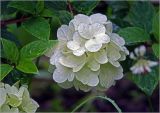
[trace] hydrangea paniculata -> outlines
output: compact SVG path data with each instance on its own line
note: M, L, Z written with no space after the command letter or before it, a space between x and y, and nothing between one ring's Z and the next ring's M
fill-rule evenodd
M59 43L50 58L50 63L56 67L56 68L53 74L53 78L58 84L64 88L69 88L73 86L78 90L88 91L93 88L99 89L103 90L112 86L115 82L115 80L120 80L123 76L123 69L119 62L125 60L129 52L126 48L124 39L117 34L112 32L112 23L108 20L106 16L98 13L88 16L81 14L76 15L70 22L69 25L63 25L58 29L57 34L58 39Z
M7 84L3 84L5 83L0 82L0 112L4 112L9 113L7 112L17 113L21 112L32 113L36 112L36 111L39 106L35 100L34 102L33 98L32 100L29 94L28 89L26 87L22 86L19 88L18 88L14 86L15 85L11 86Z
M151 67L153 67L159 64L158 63L158 62L153 61L145 59L144 56L146 52L146 47L142 45L142 46L135 48L134 52L131 52L130 54L130 58L136 61L136 63L129 69L131 70L133 74L143 74L149 72L151 72Z

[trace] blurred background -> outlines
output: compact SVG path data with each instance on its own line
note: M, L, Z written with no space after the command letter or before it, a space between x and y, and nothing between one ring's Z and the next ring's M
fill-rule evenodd
M76 91L74 88L66 89L61 88L57 83L53 81L52 77L52 73L48 72L49 64L49 58L45 56L41 56L35 61L38 67L39 71L39 75L26 75L21 73L16 70L12 71L9 76L4 79L11 84L15 81L19 79L25 83L30 83L29 89L34 100L35 100L39 103L40 107L37 112L67 112L71 111L84 100L88 98L94 92L88 92ZM123 112L148 112L150 111L159 112L159 89L158 84L150 98L148 98L133 82L128 79L127 75L121 80L117 81L117 83L106 91L104 93L105 95L114 100ZM96 4L92 11L88 13L83 11L87 10L84 8L82 4L81 8L82 12L90 14L97 13L101 13L107 15L108 19L114 23L114 32L118 31L119 29L127 26L131 26L127 15L129 14L133 1L92 1ZM56 39L56 34L57 30L62 24L66 24L70 21L72 17L69 13L69 7L65 5L66 1L45 1L45 6L53 12L56 8L59 10L63 10L60 15L56 15L52 17L49 21L51 26L51 30L50 39ZM25 31L23 27L20 26L21 22L16 24L9 24L6 26L1 25L1 35L6 38L13 41L20 47L37 39L34 36ZM109 103L103 100L96 99L89 102L79 109L78 111L102 112L116 112L115 108ZM17 18L22 17L23 12L15 12L15 9L7 7L8 1L1 1L1 20L7 20L13 18ZM159 9L159 1L154 0L150 2L154 7L157 12ZM75 6L79 7L77 6L82 3L77 1ZM73 10L75 14L79 13L75 10ZM2 57L2 62L5 62L3 58ZM139 13L143 14L143 12Z

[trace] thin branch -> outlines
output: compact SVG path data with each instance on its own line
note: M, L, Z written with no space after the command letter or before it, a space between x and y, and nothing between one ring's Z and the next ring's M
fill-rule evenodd
M30 17L23 17L19 19L15 19L3 20L1 22L1 26L5 26L9 24L14 24L15 23L22 22L29 18Z
M69 10L72 14L73 15L74 15L72 6L69 0L67 0Z

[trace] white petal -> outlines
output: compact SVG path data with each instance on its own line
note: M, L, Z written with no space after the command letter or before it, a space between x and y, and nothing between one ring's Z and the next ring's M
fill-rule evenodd
M94 14L90 16L91 22L92 23L102 23L103 24L107 21L107 17L105 15L98 13L96 14Z
M121 77L125 76L123 74L123 70L122 66L119 66L115 72L116 73L115 80L118 80L123 78Z
M144 73L144 67L142 66L140 67L139 68L140 72L143 73Z
M72 32L75 32L75 27L72 19L69 23L69 27Z
M84 23L89 24L90 23L89 18L88 16L81 14L77 14L79 15L74 16L74 18L76 21L76 22L80 23Z
M147 72L151 72L151 70L149 66L146 66L144 67Z
M80 48L80 44L78 42L74 41L70 41L68 42L67 43L67 47L72 50L76 50Z
M93 71L98 71L100 68L100 64L96 61L93 59L95 58L91 59L88 61L88 67Z
M112 32L113 26L112 27L112 22L108 21L107 21L106 25L105 23L106 32L109 36Z
M67 25L62 25L57 31L57 36L59 41L64 41L71 40L73 35L73 33Z
M5 102L6 100L6 92L4 88L0 88L0 109L1 107Z
M95 24L91 24L89 27L89 31L91 35L92 34L95 36L102 34L105 34L105 30L106 30L104 25L97 23L93 23Z
M81 82L75 79L73 82L74 86L76 89L77 90L83 90L85 92L89 92L87 91L91 90L92 87L91 87L87 85L85 85Z
M86 84L90 86L94 86L98 85L99 81L98 76L99 72L98 71L94 72L96 71L91 71L88 67L84 67L83 69L76 73L75 72L75 77L76 75L77 80L81 81L83 84Z
M73 83L71 82L66 81L62 83L57 84L59 85L59 86L65 89L71 88L73 85Z
M135 65L131 67L130 68L131 72L132 71L136 68L137 68Z
M132 51L130 54L130 58L134 60L136 60L137 59Z
M10 84L5 84L6 93L11 94L17 94L18 92L18 91L17 87L13 86L8 85Z
M109 61L113 66L118 67L120 66L120 63L117 61Z
M73 72L77 72L81 70L85 64L87 62L82 63L82 64L75 67L73 67Z
M139 56L139 48L135 48L134 53L135 51L136 56Z
M62 54L58 48L55 49L57 50L55 50L53 55L51 56L50 60L50 64L55 65L56 65L59 59L62 55Z
M112 41L116 43L117 45L122 46L125 44L125 40L117 34L116 33L112 33L111 36Z
M139 69L138 68L134 68L136 69L132 70L132 73L135 74L139 74Z
M80 36L79 32L75 32L73 35L73 41L79 42L80 44L86 41L83 37Z
M74 77L72 73L72 70L63 66L59 67L57 67L57 70L56 68L53 74L53 78L56 82L61 83L66 81L67 79L72 80L73 80L73 76Z
M105 49L99 51L95 53L94 52L94 57L97 62L101 64L104 64L108 62L108 60L107 53Z
M67 80L67 76L63 73L63 74L57 69L56 68L53 74L53 78L56 82L61 83Z
M145 46L140 46L139 49L140 55L143 56L144 56L144 55L146 51L146 50Z
M154 67L154 66L158 65L158 62L150 61L148 61L150 67Z
M129 51L124 45L122 48L126 55L129 55Z
M88 40L85 44L86 49L91 52L96 52L100 50L102 46L102 44L100 43L96 43L98 42L94 39L89 39L91 40Z
M76 67L82 65L83 65L83 64L86 60L86 55L79 56L75 56L71 54L63 57L60 57L59 60L60 64L62 64L64 66L71 68Z
M116 80L122 78L123 74L122 72L123 72L122 68L121 67L117 68L108 63L104 65L101 67L101 68L99 76L100 82L100 84L104 87L108 88L114 84L114 80Z
M82 37L86 39L90 39L93 38L93 34L89 32L91 31L89 29L90 25L82 23L82 25L81 23L78 27L78 31L81 36Z
M108 43L107 49L106 47L107 51L109 60L113 61L117 61L121 56L121 55L118 49L113 46L111 42L109 45Z
M76 31L77 29L78 31L78 28L79 24L83 23L88 24L90 24L90 20L88 16L81 14L79 14L73 17L75 18L72 20L71 20L74 25Z
M124 52L120 51L121 57L117 60L120 61L124 61L126 58L126 54Z
M108 35L104 34L100 34L100 35L95 36L96 41L99 43L109 43L110 41L110 37Z
M86 48L82 47L78 49L73 51L73 54L76 56L81 56L85 53L85 49Z

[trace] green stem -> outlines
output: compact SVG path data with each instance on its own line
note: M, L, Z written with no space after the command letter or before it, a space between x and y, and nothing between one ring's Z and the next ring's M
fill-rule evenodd
M95 96L91 97L87 99L77 106L71 113L73 113L81 107L86 103L91 100L97 98L103 99L109 101L116 109L119 113L122 113L120 108L118 106L114 101L107 97L99 96Z

